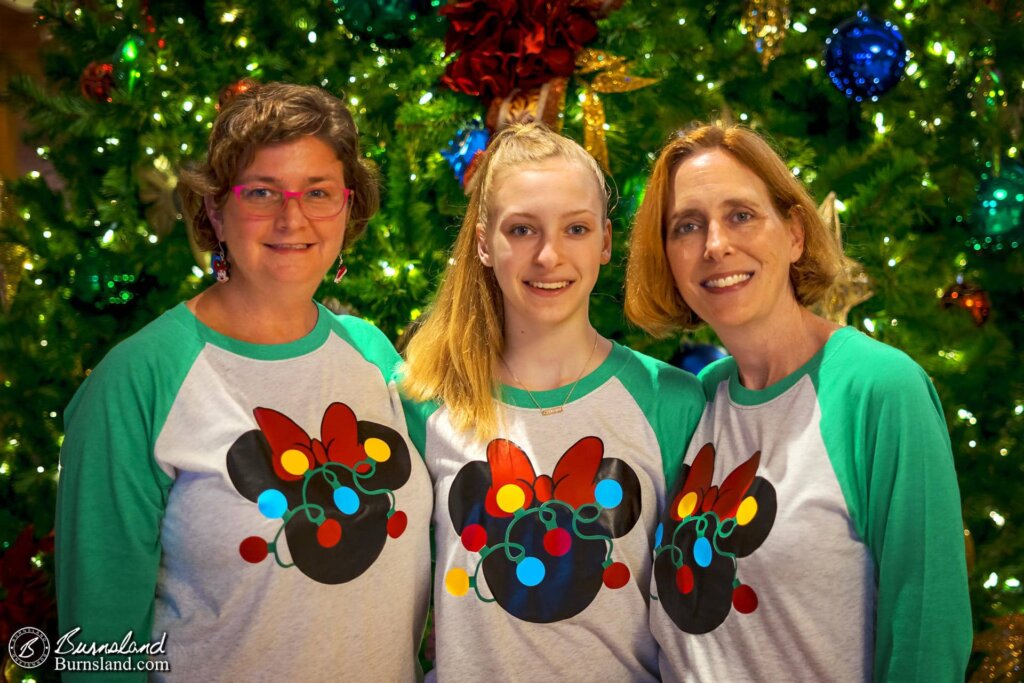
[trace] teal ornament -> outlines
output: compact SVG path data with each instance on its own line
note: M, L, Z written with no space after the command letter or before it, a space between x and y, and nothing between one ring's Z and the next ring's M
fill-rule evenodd
M987 245L993 244L1017 247L1024 238L1024 165L1003 162L1000 174L995 174L990 163L982 175L978 186L976 202L972 216L973 229L979 241Z
M898 28L890 22L875 19L863 11L858 11L856 16L840 24L826 41L826 70L831 81L845 96L858 102L865 100L877 101L879 96L890 90L902 79L907 61L906 45Z

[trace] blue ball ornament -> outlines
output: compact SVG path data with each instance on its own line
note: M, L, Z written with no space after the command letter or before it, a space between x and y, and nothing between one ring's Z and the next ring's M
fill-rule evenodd
M453 139L449 141L449 146L440 153L448 161L461 185L465 185L465 175L477 153L483 151L486 147L490 137L490 132L478 120L458 131Z
M709 344L684 344L673 359L672 364L692 374L696 375L705 367L715 361L725 357L727 353L721 347Z
M878 97L891 89L902 79L907 61L906 45L899 30L892 23L876 19L859 10L856 16L840 24L826 41L826 66L827 72L834 85L849 98L859 102L865 99L877 101Z

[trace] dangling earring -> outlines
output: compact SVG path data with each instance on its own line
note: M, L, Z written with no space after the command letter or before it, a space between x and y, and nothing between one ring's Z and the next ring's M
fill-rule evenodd
M343 256L339 254L339 260L338 267L335 274L334 279L335 284L339 283L347 272L347 268L343 262Z
M230 265L226 258L223 242L218 242L217 251L211 255L211 268L217 282L227 282L230 277Z

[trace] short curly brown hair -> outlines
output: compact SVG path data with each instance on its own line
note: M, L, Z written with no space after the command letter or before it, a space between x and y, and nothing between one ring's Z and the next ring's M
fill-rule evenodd
M626 278L625 313L632 322L654 336L665 336L676 331L696 328L703 322L684 301L676 286L665 251L666 219L675 171L685 160L701 152L716 149L728 152L764 182L775 208L782 217L799 219L804 231L804 247L802 256L790 266L790 279L796 299L801 306L811 307L827 294L844 265L842 248L819 215L816 205L802 182L795 178L779 155L760 135L742 126L716 123L696 125L680 132L664 147L654 165L643 200L635 217L630 239Z
M322 88L285 83L256 84L230 101L218 115L210 136L206 161L181 169L178 187L187 219L199 248L210 252L217 247L218 241L204 203L204 196L212 196L218 207L223 205L238 174L249 165L260 148L312 135L332 148L343 165L347 185L353 192L343 247L347 247L362 235L370 218L379 207L379 193L376 168L360 152L358 131L352 116L342 101Z

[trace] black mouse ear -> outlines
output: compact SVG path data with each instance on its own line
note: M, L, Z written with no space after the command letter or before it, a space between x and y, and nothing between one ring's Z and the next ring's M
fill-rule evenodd
M405 484L410 476L411 468L409 447L399 432L387 426L369 421L358 421L358 439L373 467L373 474L363 480L368 488L397 490ZM358 467L356 471L361 471L363 467Z
M290 508L298 506L301 500L301 480L294 482L283 481L276 474L273 465L273 453L271 447L261 430L251 430L238 437L228 450L226 460L227 470L232 483L240 494L249 500L258 503L260 495L270 489L275 489L284 494Z
M456 533L460 535L467 526L474 524L485 526L491 518L486 513L485 504L487 492L493 484L489 464L480 460L466 464L457 474L452 484L449 494L449 513Z

